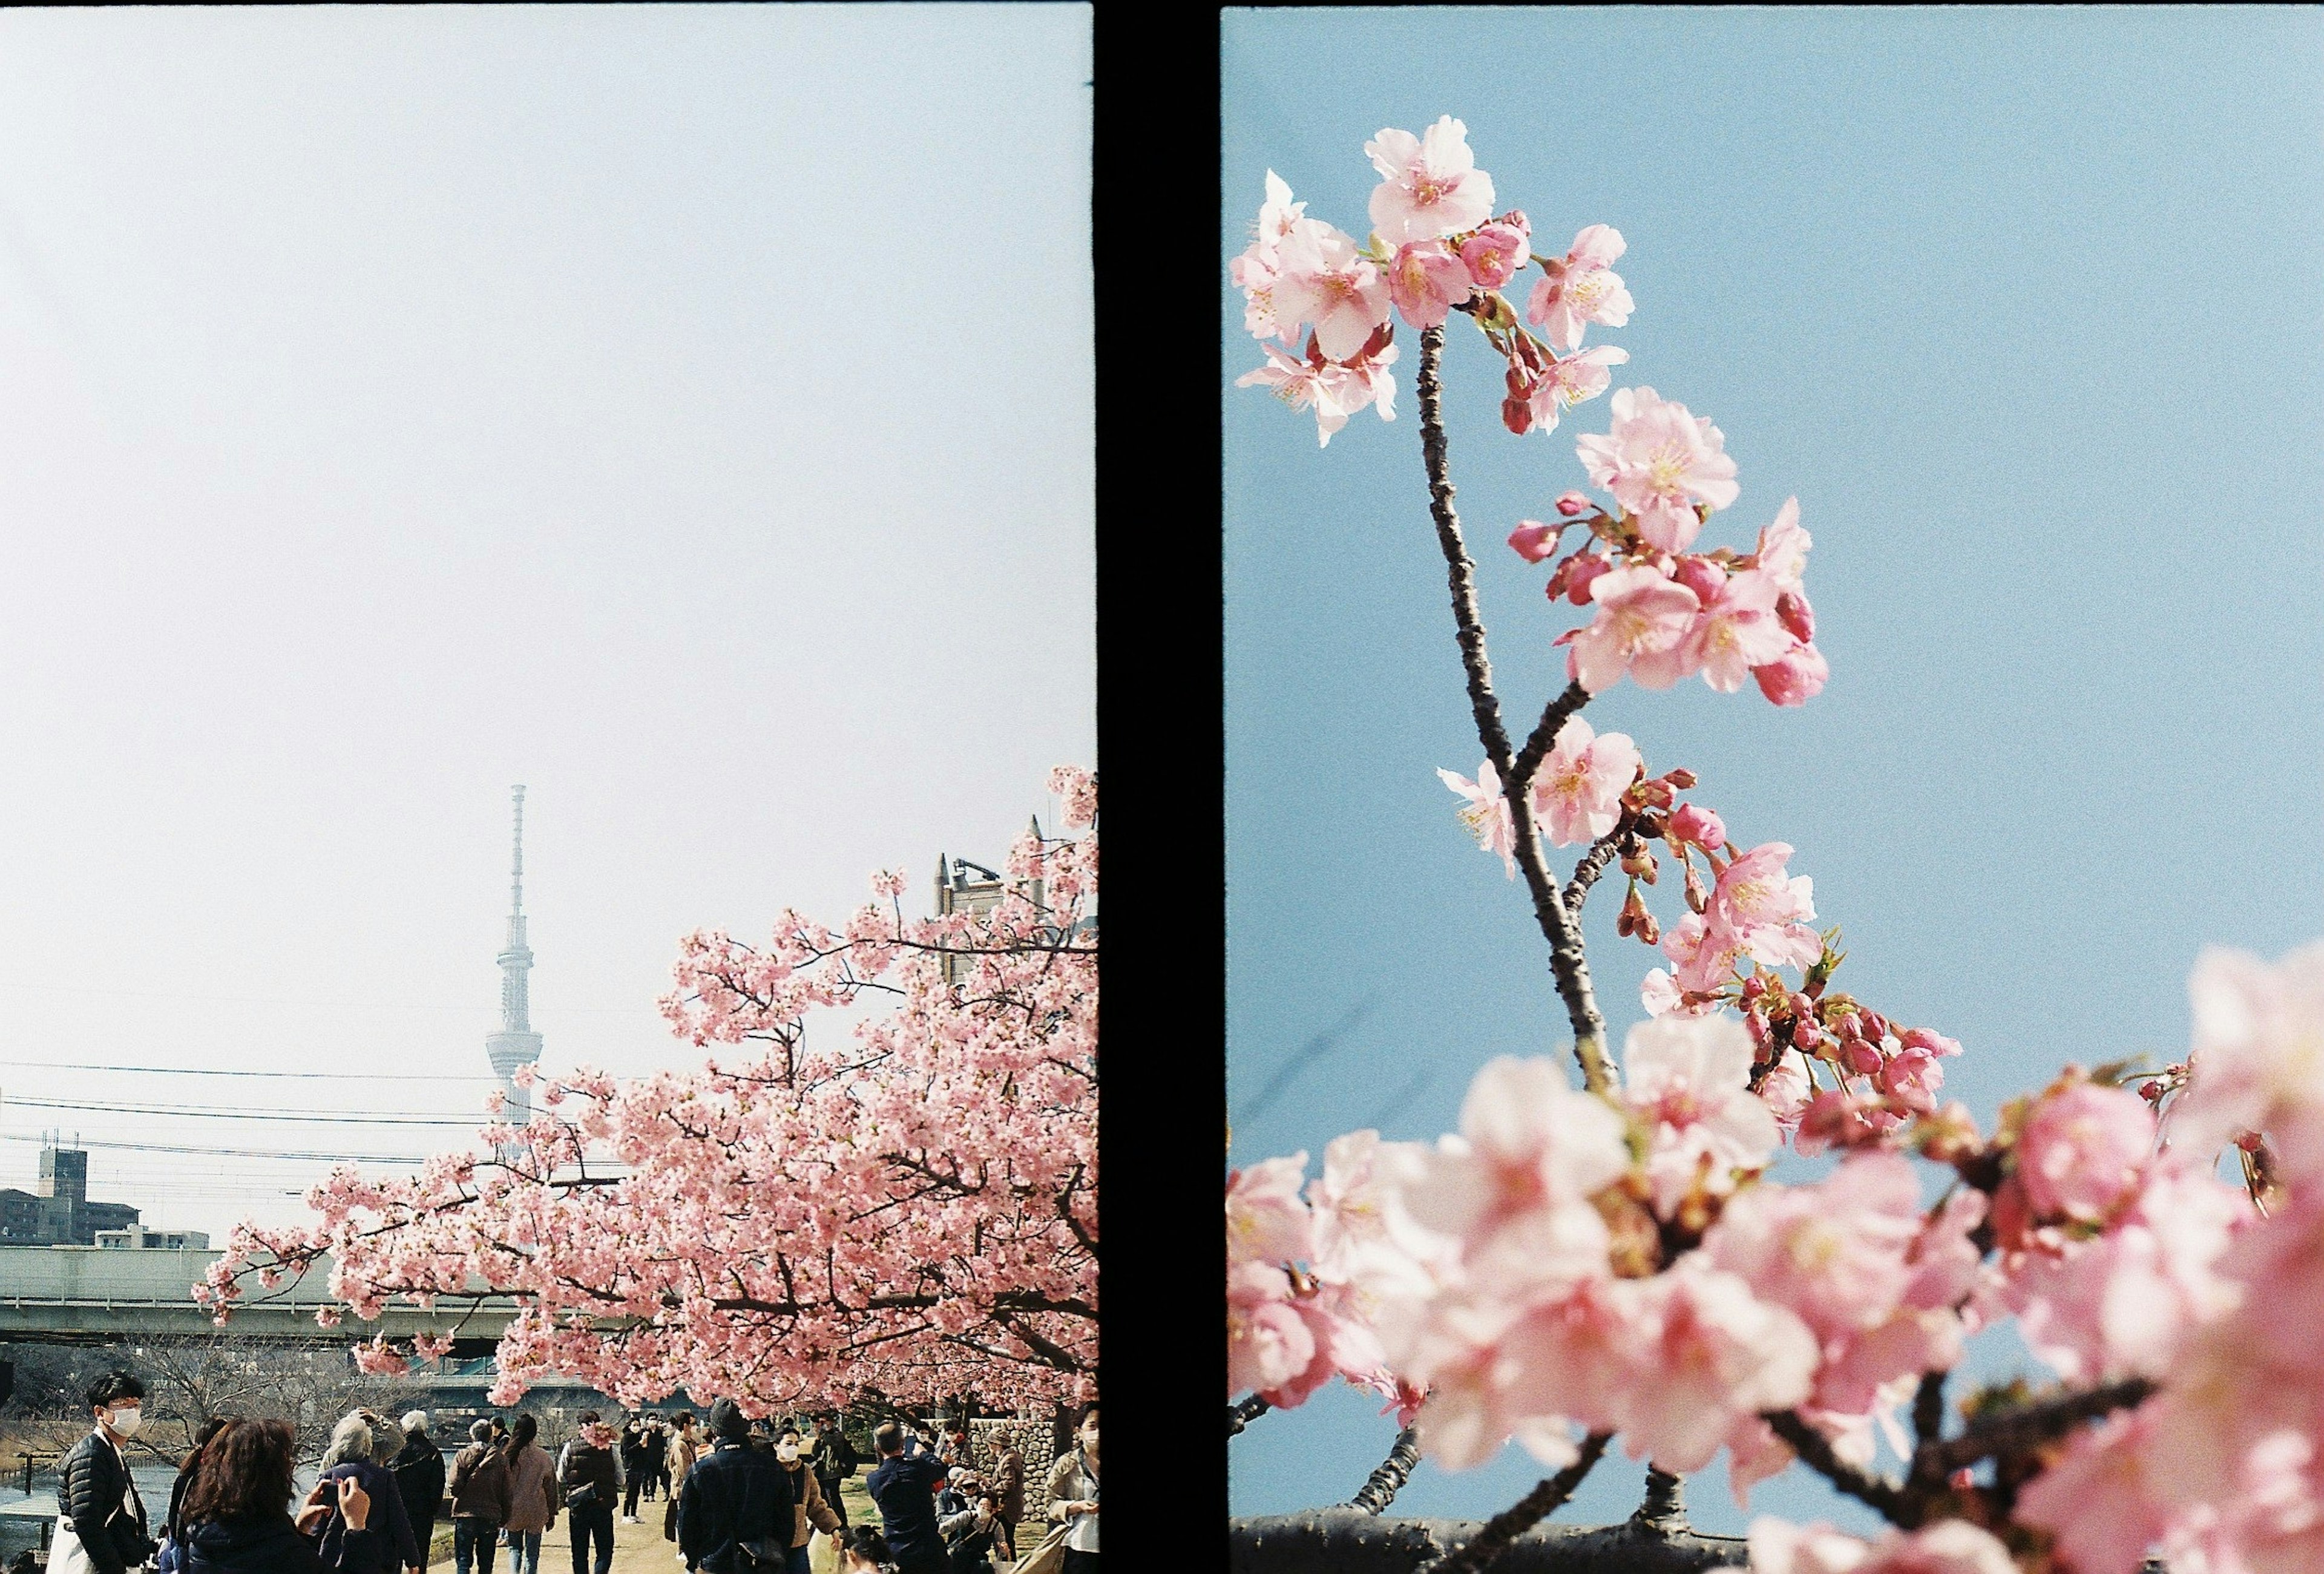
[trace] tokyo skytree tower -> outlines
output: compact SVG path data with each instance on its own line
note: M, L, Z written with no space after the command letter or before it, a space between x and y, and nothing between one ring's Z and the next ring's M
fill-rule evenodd
M518 1125L530 1118L527 1094L512 1081L515 1068L536 1062L541 1054L542 1037L530 1026L528 974L534 959L526 941L526 923L521 908L523 785L513 787L514 832L511 913L505 946L496 958L503 971L501 1028L486 1036L486 1050L494 1072L501 1080L507 1100L503 1117Z

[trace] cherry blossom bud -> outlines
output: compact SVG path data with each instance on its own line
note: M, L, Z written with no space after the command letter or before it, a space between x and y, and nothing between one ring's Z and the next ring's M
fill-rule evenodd
M1723 824L1716 813L1692 804L1680 805L1673 814L1670 824L1672 834L1683 842L1711 851L1722 848L1727 842Z
M1755 1060L1763 1063L1773 1058L1774 1037L1764 1018L1756 1012L1745 1015L1744 1023L1753 1040L1757 1053ZM1748 999L1749 985L1748 980L1745 987Z
M2159 1102L2163 1091L2163 1086L2159 1081L2150 1080L2142 1084L2139 1091L2142 1097L2151 1103Z
M1741 987L1741 998L1748 1002L1754 1002L1765 996L1767 990L1767 981L1765 974L1756 971L1745 980Z
M1497 293L1487 293L1476 308L1475 316L1482 327L1500 331L1506 331L1516 327L1517 319L1514 310L1506 299Z
M1795 591L1785 590L1778 597L1775 609L1779 621L1787 631L1803 642L1812 643L1814 636L1814 619L1812 608L1804 596Z
M1697 785L1697 778L1694 773L1684 768L1675 768L1664 774L1663 779L1678 790L1690 790Z
M1524 436L1531 429L1533 423L1532 409L1529 400L1512 395L1505 399L1502 408L1502 417L1505 425L1514 435Z
M1861 1013L1862 1036L1877 1045L1889 1036L1890 1028L1886 1021L1873 1011L1866 1010Z
M1862 1039L1849 1039L1842 1042L1841 1050L1843 1061L1849 1070L1860 1075L1871 1076L1882 1068L1882 1058L1877 1049Z
M1683 863L1684 874L1684 897L1691 910L1697 914L1703 914L1708 908L1708 897L1696 869L1690 860Z
M1651 885L1657 881L1657 863L1651 850L1644 845L1634 843L1629 851L1625 851L1620 861L1620 867L1625 874Z
M1566 597L1576 607L1591 604L1591 584L1611 567L1610 561L1604 557L1594 554L1585 554L1570 560L1574 566L1567 576Z
M1628 888L1626 899L1618 919L1618 934L1625 935L1635 934L1644 944L1652 945L1659 943L1660 930L1649 911L1646 908L1637 886L1634 882Z
M1554 556L1563 527L1549 525L1534 520L1522 520L1508 538L1508 546L1528 563L1538 563Z
M1827 1023L1842 1039L1857 1039L1865 1036L1862 1017L1855 1011L1842 1011L1836 1019L1827 1017Z
M2263 1146L2264 1139L2258 1131L2245 1131L2235 1139L2235 1146L2246 1153L2256 1153Z
M1712 603L1726 583L1727 575L1720 567L1704 557L1690 554L1678 557L1672 571L1674 579L1696 594L1699 600L1707 605Z
M1557 512L1568 518L1578 517L1590 508L1589 499L1582 492L1569 490L1556 500L1555 506Z

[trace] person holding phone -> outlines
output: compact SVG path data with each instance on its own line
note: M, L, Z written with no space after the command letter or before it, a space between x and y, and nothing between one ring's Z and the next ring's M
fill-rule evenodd
M374 1566L380 1557L371 1497L355 1477L323 1478L305 1499L294 1522L287 1509L294 1493L295 1448L292 1426L278 1419L231 1422L203 1450L201 1467L189 1486L181 1509L185 1535L185 1574L337 1574L346 1565ZM327 1522L335 1518L344 1529L338 1544L341 1564L327 1561L317 1543Z

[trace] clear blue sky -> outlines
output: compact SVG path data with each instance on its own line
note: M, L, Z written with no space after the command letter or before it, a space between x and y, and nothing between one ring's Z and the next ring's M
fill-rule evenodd
M1526 209L1544 252L1595 221L1623 232L1633 324L1591 336L1632 352L1616 383L1647 384L1719 422L1740 466L1741 499L1705 536L1740 546L1794 492L1816 543L1808 577L1832 681L1804 710L1777 711L1753 694L1614 689L1588 715L1637 740L1654 769L1687 764L1743 842L1786 840L1849 950L1845 985L1895 1016L1961 1039L1950 1085L1982 1118L2062 1065L2184 1046L2186 970L2206 942L2276 953L2324 930L2318 847L2324 668L2324 13L2286 9L1608 10L1228 13L1222 68L1227 235L1245 233L1271 166L1317 216L1361 236L1373 175L1360 149L1376 130L1460 116L1503 205ZM1370 1123L1401 1139L1450 1130L1469 1076L1492 1054L1554 1052L1563 1030L1521 889L1466 839L1433 769L1478 764L1419 466L1408 344L1393 425L1364 412L1319 453L1311 417L1225 387L1231 1162L1290 1152ZM1499 428L1498 364L1457 318L1449 364L1452 455L1507 705L1528 719L1563 679L1542 575L1499 545L1512 523L1582 481L1571 437L1606 427L1602 400L1544 439ZM1344 1499L1393 1436L1370 1401L1335 1387L1300 1413L1264 1418L1232 1448L1234 1509L1257 1514ZM1517 1452L1464 1477L1424 1467L1398 1509L1478 1515L1508 1505L1539 1473ZM1612 934L1618 887L1589 915L1594 969L1618 1037L1652 956ZM1755 1510L1863 1520L1794 1475L1757 1493ZM1595 1477L1571 1518L1616 1519L1636 1504L1636 1466ZM1245 1112L1302 1044L1342 1030L1268 1108ZM1259 361L1222 272L1229 376ZM1700 1527L1740 1528L1721 1479L1692 1494Z

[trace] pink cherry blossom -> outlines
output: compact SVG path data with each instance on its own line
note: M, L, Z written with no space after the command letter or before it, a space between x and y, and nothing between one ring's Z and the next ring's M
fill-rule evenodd
M1610 265L1627 248L1618 232L1605 225L1592 225L1580 232L1565 258L1536 284L1527 303L1527 319L1543 327L1550 344L1569 351L1580 345L1588 322L1614 327L1626 326L1635 304L1619 276L1610 272Z
M1238 379L1237 386L1264 385L1294 409L1314 409L1318 423L1319 446L1327 446L1331 437L1343 428L1351 415L1376 402L1382 420L1393 419L1394 382L1387 369L1397 358L1397 349L1392 344L1353 364L1345 365L1291 356L1272 345L1263 346L1268 364Z
M1821 955L1821 938L1806 925L1815 917L1811 878L1786 876L1785 866L1794 851L1787 843L1769 842L1739 855L1720 870L1705 917L1712 933L1728 937L1739 951L1769 966L1809 967Z
M1495 768L1490 759L1481 761L1477 778L1473 781L1440 767L1436 773L1447 787L1469 801L1459 812L1461 820L1477 840L1480 849L1499 854L1503 860L1508 878L1513 879L1516 870L1514 822Z
M1418 137L1401 130L1384 128L1363 149L1383 180L1370 196L1370 213L1375 231L1391 245L1444 237L1480 227L1493 215L1494 188L1489 176L1476 168L1463 123L1446 115Z
M1229 1174L1226 1196L1227 1238L1230 1261L1256 1261L1277 1265L1307 1261L1314 1256L1309 1208L1300 1194L1308 1156L1303 1152L1290 1157L1269 1159Z
M1531 520L1522 520L1508 537L1508 546L1528 563L1539 563L1555 555L1563 528Z
M2324 941L2295 950L2273 965L2248 953L2209 947L2199 958L2189 984L2195 1026L2189 1088L2171 1115L2168 1135L2174 1145L2212 1153L2246 1131L2265 1132L2294 1174L2324 1178Z
M1753 557L1757 567L1773 580L1780 591L1802 592L1807 555L1812 544L1811 535L1798 525L1799 508L1796 497L1787 498L1773 523L1762 528Z
M1429 1394L1416 1418L1424 1452L1449 1468L1462 1470L1488 1461L1514 1434L1545 1464L1554 1469L1579 1456L1563 1419L1534 1413L1526 1404L1518 1384L1523 1368L1505 1342L1513 1321L1506 1307L1458 1301L1438 1310L1411 1359L1412 1369L1425 1376Z
M1766 698L1779 705L1795 707L1821 691L1829 677L1829 664L1812 644L1795 643L1784 656L1772 663L1753 668L1752 675Z
M758 945L708 932L682 939L665 1017L706 1059L625 1082L588 1068L540 1079L528 1121L484 1125L475 1150L440 1153L412 1174L375 1180L342 1168L309 1194L310 1221L281 1229L238 1226L205 1290L227 1316L248 1283L328 1262L338 1309L372 1321L392 1302L428 1309L483 1286L520 1302L497 1348L496 1405L551 1373L571 1374L630 1404L687 1390L735 1395L761 1409L844 1402L872 1389L920 1404L973 1381L1004 1407L1067 1402L1096 1367L1097 1249L1096 833L1086 834L1019 839L1005 861L1001 899L989 911L905 920L889 897L865 905L839 929L785 910ZM1259 1318L1277 1372L1297 1353L1298 1337L1271 1311ZM1255 1214L1282 1214L1278 1174L1244 1177ZM1095 783L1079 771L1050 779L1094 822ZM1290 1308L1341 1344L1330 1303ZM1279 1218L1266 1217L1257 1235L1279 1250ZM864 1014L870 990L892 990L882 1010Z
M1672 835L1683 842L1711 851L1719 851L1727 844L1723 823L1716 812L1692 803L1680 805L1673 813L1669 822Z
M1536 823L1545 827L1553 846L1592 842L1611 833L1620 818L1620 800L1642 767L1641 756L1631 739L1623 733L1597 734L1587 722L1576 715L1563 724L1533 779L1532 800Z
M1250 247L1230 263L1231 277L1246 293L1246 328L1259 339L1293 336L1289 328L1275 320L1271 290L1277 272L1278 248L1285 238L1302 224L1305 203L1293 203L1289 187L1270 169L1266 175L1267 198L1254 227L1254 238Z
M1360 254L1351 238L1330 226L1302 224L1284 238L1278 248L1271 299L1274 317L1289 337L1300 326L1312 324L1323 355L1342 363L1355 358L1389 318L1391 300L1388 284L1378 267Z
M1959 1519L1941 1520L1909 1533L1891 1529L1869 1542L1839 1532L1827 1523L1795 1526L1764 1516L1751 1523L1747 1540L1752 1574L2018 1574L2018 1566L2005 1544L1988 1531Z
M1572 641L1575 676L1592 693L1602 692L1635 667L1643 667L1638 680L1647 687L1668 687L1677 678L1659 658L1674 650L1688 632L1701 604L1694 594L1647 566L1608 569L1591 581L1590 594L1599 610L1592 622L1574 635Z
M1665 1468L1684 1474L1705 1467L1738 1423L1764 1411L1787 1408L1808 1397L1818 1353L1815 1337L1794 1312L1756 1299L1742 1278L1712 1268L1701 1254L1688 1254L1669 1270L1640 1284L1638 1319L1632 1334L1635 1364L1623 1399L1625 1450L1634 1458L1651 1458Z
M2017 1173L2034 1214L2094 1223L2104 1220L2136 1189L2153 1150L2156 1125L2145 1101L2127 1090L2074 1081L2040 1099L2027 1114L2017 1145Z
M1723 452L1723 437L1708 419L1693 417L1683 405L1663 400L1649 387L1618 390L1611 399L1612 426L1608 436L1584 435L1576 446L1593 484L1607 490L1635 517L1640 535L1651 545L1671 553L1684 549L1701 530L1698 503L1715 509L1731 505L1739 494L1735 461Z
M1460 256L1478 287L1494 290L1508 283L1526 263L1531 237L1520 216L1508 216L1484 226L1461 245Z
M1403 1208L1420 1227L1461 1240L1472 1272L1500 1275L1505 1284L1563 1283L1605 1272L1607 1240L1603 1222L1585 1199L1629 1170L1622 1119L1600 1100L1571 1088L1561 1067L1546 1058L1497 1057L1479 1072L1463 1103L1459 1137L1445 1136L1416 1162L1417 1174L1400 1193Z
M1700 614L1683 641L1685 665L1701 667L1707 685L1722 694L1737 692L1755 667L1783 658L1794 641L1774 613L1779 592L1771 577L1757 571L1747 571L1729 576L1715 596L1705 599Z
M1551 362L1527 387L1527 411L1533 430L1553 432L1564 411L1603 392L1610 382L1610 367L1628 363L1628 352L1615 346L1599 346Z
M1623 1100L1645 1121L1650 1135L1647 1173L1659 1210L1669 1214L1701 1174L1714 1193L1733 1191L1735 1172L1757 1173L1781 1143L1781 1133L1766 1105L1748 1088L1756 1053L1749 1035L1733 1017L1683 1017L1673 1014L1636 1025L1628 1033L1624 1051ZM1711 1166L1706 1174L1699 1165L1707 1158Z
M1395 306L1414 327L1425 328L1442 326L1453 308L1468 300L1473 288L1470 272L1462 257L1440 240L1411 242L1399 248L1386 270L1388 287Z

